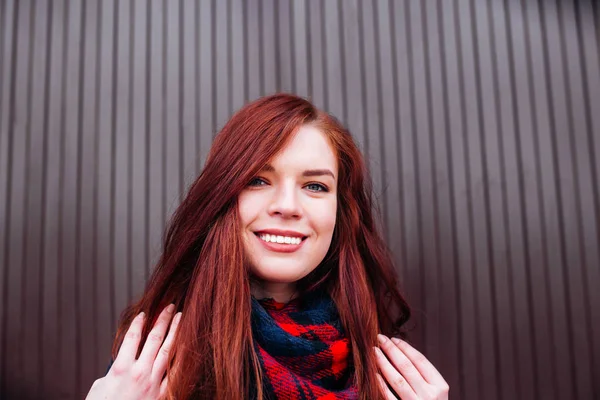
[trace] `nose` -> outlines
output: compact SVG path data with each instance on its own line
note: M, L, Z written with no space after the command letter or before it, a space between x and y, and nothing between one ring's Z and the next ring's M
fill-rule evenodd
M291 183L286 185L282 185L275 190L268 211L270 215L274 216L278 215L285 218L297 218L301 217L302 213L300 201L293 185Z

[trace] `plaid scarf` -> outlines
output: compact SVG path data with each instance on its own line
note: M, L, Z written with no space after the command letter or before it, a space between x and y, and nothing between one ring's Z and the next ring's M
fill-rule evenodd
M327 294L313 292L284 304L271 299L258 300L252 297L252 330L256 348L263 372L263 390L266 398L271 400L288 399L316 400L357 399L358 395L356 388L353 384L354 372L351 347L348 338L345 336L337 309L333 301Z

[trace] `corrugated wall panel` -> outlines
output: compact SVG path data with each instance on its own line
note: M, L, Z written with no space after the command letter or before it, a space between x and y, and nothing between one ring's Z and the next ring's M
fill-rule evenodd
M307 96L345 122L368 158L385 235L401 275L403 289L414 308L411 338L450 382L452 399L600 399L600 118L600 6L594 0L502 1L468 0L443 1L193 0L169 0L0 1L0 288L0 373L2 398L82 399L93 381L105 372L118 317L127 303L140 294L159 255L164 226L203 165L214 137L233 112L246 102L280 90Z

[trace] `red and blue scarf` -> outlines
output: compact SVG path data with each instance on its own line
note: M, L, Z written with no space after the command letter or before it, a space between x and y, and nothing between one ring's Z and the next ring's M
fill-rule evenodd
M354 372L351 345L343 330L337 309L332 299L326 294L319 292L312 292L286 303L279 303L272 299L258 300L252 297L252 330L256 348L263 372L263 388L265 399L274 400L286 399L317 400L358 399L358 395L354 381Z

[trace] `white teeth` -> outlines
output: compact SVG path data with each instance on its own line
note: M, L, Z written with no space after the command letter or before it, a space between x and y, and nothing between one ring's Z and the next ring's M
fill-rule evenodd
M260 234L262 235L259 235L260 239L261 239L267 242L277 243L288 244L300 244L302 240L301 238L297 237L289 237L277 235L264 234Z

